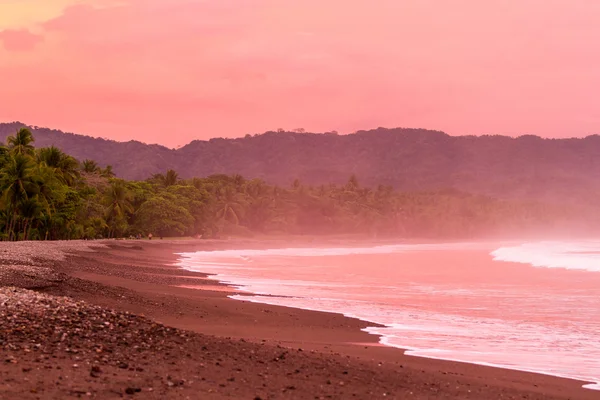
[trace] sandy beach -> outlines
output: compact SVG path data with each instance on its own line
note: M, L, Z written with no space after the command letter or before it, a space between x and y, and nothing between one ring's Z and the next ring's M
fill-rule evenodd
M183 270L174 266L178 252L241 247L254 248L282 246L282 241L154 241L57 242L0 243L0 345L3 361L0 365L0 399L124 398L165 399L270 399L285 398L308 399L385 398L408 399L598 399L598 392L582 388L582 382L548 376L468 364L405 356L402 350L379 345L377 337L361 331L368 323L338 315L237 301L226 298L235 290L207 279L205 274Z

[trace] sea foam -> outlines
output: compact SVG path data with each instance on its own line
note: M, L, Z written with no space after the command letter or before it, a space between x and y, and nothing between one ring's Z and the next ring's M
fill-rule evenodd
M600 272L600 242L596 241L585 241L583 242L547 242L527 243L516 246L503 247L491 252L493 259L497 261L514 262L528 264L538 267L572 269L585 270L593 272Z
M514 285L505 283L501 285L484 281L469 285L431 281L431 276L436 276L453 266L435 266L419 268L408 276L403 276L403 254L412 253L430 254L434 251L448 252L477 250L487 255L492 248L489 244L472 243L404 244L369 247L293 248L258 250L227 250L181 254L180 267L212 274L211 278L253 295L236 294L229 297L239 300L341 314L381 325L364 329L369 333L379 335L382 344L408 350L409 355L466 362L540 373L591 382L600 382L600 343L596 338L600 323L592 317L600 314L597 293L589 293L578 288L557 292L539 286L527 287L516 276ZM595 251L600 251L600 242L568 243L545 242L520 245L506 245L491 252L493 259L556 268L595 270L591 259L597 259ZM359 258L369 263L359 270L348 271L344 265ZM480 268L503 268L502 263L483 263ZM585 384L588 389L600 389L599 383ZM390 277L390 269L400 270L400 276ZM394 264L379 266L384 261L389 262L391 254Z

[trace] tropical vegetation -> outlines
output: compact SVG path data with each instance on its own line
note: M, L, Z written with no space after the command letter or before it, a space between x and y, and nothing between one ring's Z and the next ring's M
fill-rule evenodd
M180 178L240 173L249 178L259 178L286 188L296 177L305 185L319 186L334 183L342 187L354 173L362 186L374 188L383 183L403 192L432 191L447 188L504 199L523 199L557 204L564 203L594 211L600 198L600 161L600 135L593 135L583 138L542 138L530 135L515 137L495 135L469 136L451 136L441 132L422 129L382 128L348 134L304 132L300 129L290 132L280 130L237 138L213 138L209 140L195 140L177 149L134 141L123 142L62 132L54 129L30 126L17 122L0 124L0 142L23 127L31 129L36 137L36 147L56 146L79 160L92 159L100 166L112 165L117 176L126 179L140 181L169 169L177 170ZM190 132L200 129L190 126Z
M182 179L176 171L168 170L140 181L128 181L115 177L110 165L102 168L93 160L78 161L55 146L35 148L33 135L28 128L20 128L0 149L0 240L53 240L115 238L152 234L156 237L175 236L193 236L216 238L232 235L281 234L308 235L331 234L357 234L373 237L469 237L554 229L577 226L577 214L573 209L536 202L505 200L453 190L433 191L396 191L390 186L362 187L355 175L350 175L346 184L306 185L297 179L287 186L271 185L260 179L247 179L240 175L219 175Z

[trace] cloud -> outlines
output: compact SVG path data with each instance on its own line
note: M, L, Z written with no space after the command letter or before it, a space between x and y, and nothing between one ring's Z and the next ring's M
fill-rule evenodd
M36 24L46 21L51 18L61 15L64 9L68 6L90 0L0 0L0 30L7 29L13 29L30 28Z
M0 42L2 42L4 47L7 51L20 52L30 51L34 49L38 43L43 41L43 36L32 33L26 29L22 29L20 30L6 30L0 31Z

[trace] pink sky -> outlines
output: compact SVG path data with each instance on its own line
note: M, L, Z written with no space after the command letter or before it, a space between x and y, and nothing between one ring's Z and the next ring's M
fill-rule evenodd
M347 132L378 127L419 127L443 130L451 134L535 134L551 137L582 136L600 132L600 108L596 99L600 81L600 0L133 0L21 0L0 2L0 121L17 121L119 140L133 139L172 146L216 136L234 137L281 128Z

